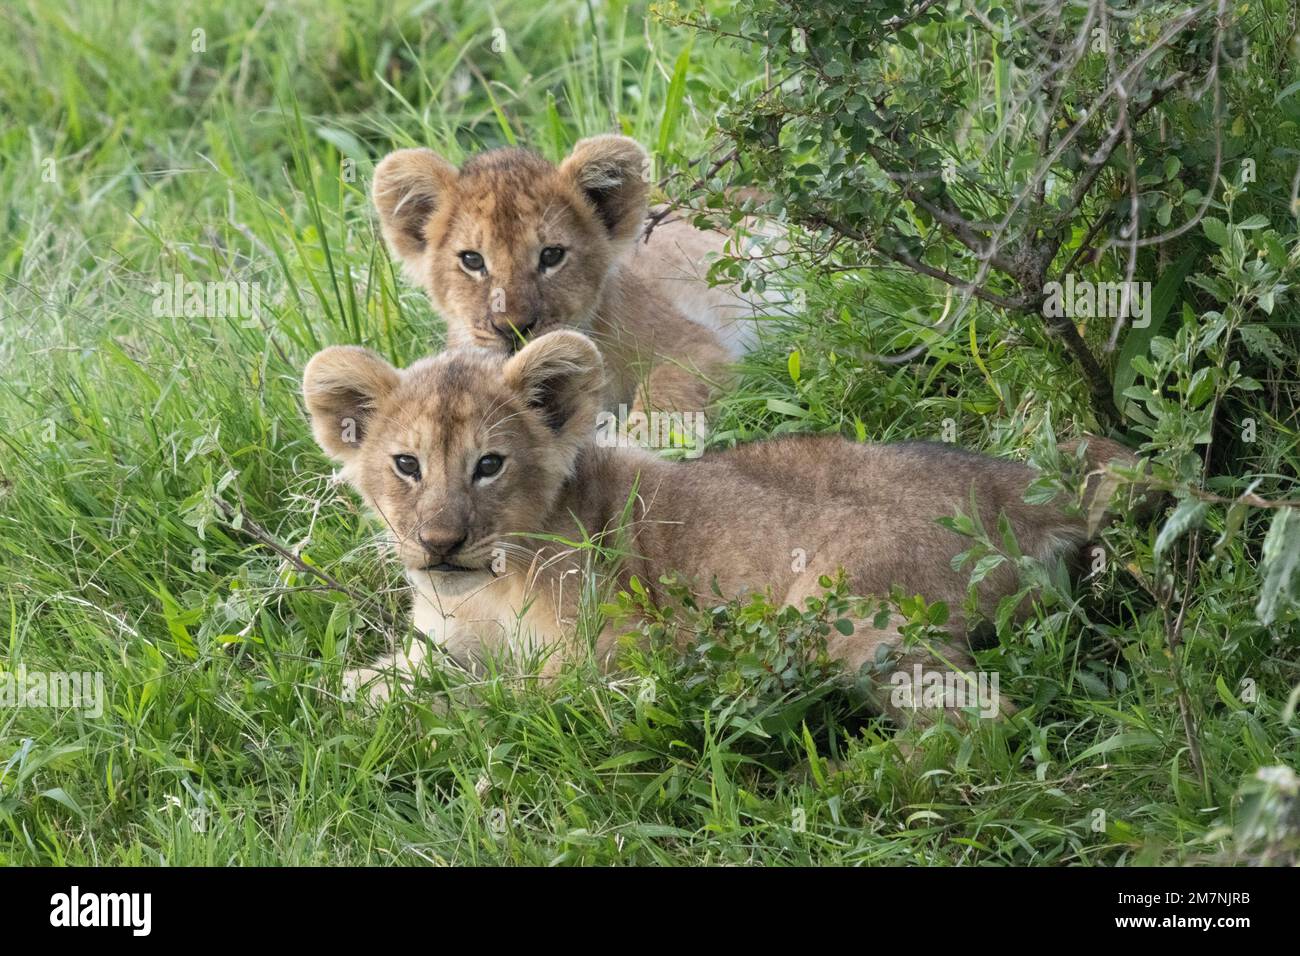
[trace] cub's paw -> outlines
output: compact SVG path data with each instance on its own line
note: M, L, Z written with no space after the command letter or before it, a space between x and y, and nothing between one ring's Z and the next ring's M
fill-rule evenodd
M342 676L342 701L370 712L381 710L400 688L408 696L413 692L414 679L411 673L390 665L386 667L368 667L349 669ZM422 692L411 699L417 700L420 706L442 716L449 714L452 709L452 698L446 691L427 694Z
M348 669L342 676L342 698L345 703L358 703L370 709L379 709L390 700L397 685L407 683L393 667L381 669L367 667Z

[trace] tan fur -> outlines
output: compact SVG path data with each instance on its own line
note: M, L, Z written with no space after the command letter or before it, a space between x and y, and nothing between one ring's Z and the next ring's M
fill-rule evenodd
M551 534L572 542L603 533L612 545L626 502L636 495L615 585L624 586L633 573L654 592L662 575L673 571L706 596L713 581L727 597L768 590L778 602L799 605L822 591L817 578L844 569L854 595L887 597L894 586L952 608L952 641L940 650L949 666L971 667L961 612L970 570L954 571L949 561L971 543L935 521L969 510L973 494L984 526L995 536L999 514L1008 517L1022 552L1047 560L1072 557L1086 537L1085 522L1055 507L1025 504L1021 495L1036 473L1026 466L930 444L862 445L831 436L802 436L750 444L690 462L669 462L637 449L597 447L589 427L599 407L600 355L590 340L568 331L540 337L509 358L477 349L452 350L397 372L372 353L338 346L319 353L306 368L304 389L317 440L344 465L344 474L389 528L414 590L415 624L447 652L469 664L486 650L547 651L546 674L583 650L573 645L580 590L592 571L584 554L539 537ZM900 642L896 621L881 631L864 619L849 636L833 634L829 650L854 673ZM1009 562L987 576L978 589L979 610L987 616L1019 583ZM490 481L474 481L475 463L488 454L503 456L504 468ZM397 475L392 455L418 455L423 471L418 482ZM339 431L358 420L364 425L355 443L338 442ZM605 632L596 647L604 662L612 652L613 631ZM936 664L928 654L913 652L897 665ZM418 665L418 655L397 662L400 671ZM428 570L443 561L471 570Z
M708 259L722 253L727 237L673 219L651 231L649 242L642 242L650 164L644 149L626 137L608 135L582 140L558 167L529 150L501 149L474 156L459 171L427 149L405 149L390 154L375 169L373 195L385 237L410 277L425 289L448 324L448 345L473 345L509 353L529 338L563 327L584 331L600 344L608 371L605 407L614 411L620 403L640 410L703 411L727 381L730 363L753 343L753 303L728 287L710 288L706 280ZM564 248L564 259L554 268L542 269L539 255L548 247ZM468 250L483 256L485 271L468 272L458 256Z

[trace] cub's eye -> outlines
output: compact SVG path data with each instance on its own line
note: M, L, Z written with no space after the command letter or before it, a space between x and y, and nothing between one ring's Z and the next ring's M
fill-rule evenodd
M540 255L540 264L542 268L550 268L556 266L563 260L565 253L565 248L552 246L544 248Z
M463 267L472 272L481 272L485 270L485 263L483 257L480 253L473 251L464 251L458 254Z
M481 457L476 464L474 474L474 480L478 480L484 478L489 478L500 472L504 462L501 456L494 454L489 454Z
M417 458L412 455L395 455L393 458L395 468L400 474L418 480L420 476L420 466Z

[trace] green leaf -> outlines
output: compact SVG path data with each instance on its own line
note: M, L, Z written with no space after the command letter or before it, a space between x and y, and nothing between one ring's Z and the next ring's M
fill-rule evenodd
M802 737L809 768L820 790L826 786L826 777L818 754L816 745L805 722L802 726Z
M1275 104L1280 102L1284 99L1300 90L1300 81L1297 81L1284 88L1275 98Z
M1201 407L1213 396L1218 377L1218 369L1214 366L1204 366L1194 373L1187 391L1187 403L1193 410Z
M369 154L364 145L352 134L348 131L333 127L320 126L315 129L316 135L336 148L341 155L362 162L368 160Z
M1161 557L1175 541L1193 528L1200 526L1208 509L1207 502L1189 498L1182 501L1160 530L1154 547L1156 558Z
M1149 748L1159 746L1160 742L1156 736L1150 733L1137 731L1116 734L1082 752L1078 757L1071 761L1071 765L1076 765L1091 757L1111 752L1117 750L1124 750L1136 748Z
M75 800L62 788L53 788L40 792L39 796L51 800L63 806L72 812L78 817L84 820L86 816L85 812Z
M1278 335L1267 326L1262 324L1244 324L1238 328L1237 333L1242 343L1252 355L1264 358L1273 366L1282 367L1288 360L1289 350Z
M1215 687L1219 697L1222 702L1233 711L1238 711L1243 709L1243 704L1241 700L1233 694L1222 676L1217 676L1215 683Z
M1224 223L1216 218L1207 216L1202 221L1203 230L1210 239L1222 248L1227 248L1230 244L1229 233Z
M1136 367L1135 358L1147 356L1153 338L1159 334L1173 305L1179 298L1185 279L1195 264L1197 257L1195 252L1187 252L1161 273L1152 292L1151 316L1149 325L1144 328L1129 328L1119 355L1113 389L1115 403L1123 408L1123 398L1125 391L1135 380Z
M592 768L598 772L617 769L634 764L661 759L661 755L650 751L631 751L609 758Z
M657 154L662 159L667 153L669 145L673 139L681 112L684 99L687 73L693 44L689 41L676 60L673 73L666 96L666 100L660 125L657 146Z
M904 825L908 826L917 821L935 821L944 822L944 817L936 811L926 810L920 810L909 815L904 821Z
M1261 562L1263 585L1255 613L1262 624L1271 625L1280 610L1295 602L1294 582L1297 570L1300 566L1300 519L1293 508L1279 508L1275 514L1263 544Z
M1236 501L1229 507L1225 517L1224 530L1215 544L1213 552L1216 558L1222 559L1243 523L1248 507L1243 501Z
M984 556L977 562L970 576L970 584L975 585L979 583L990 573L1005 561L1004 555L997 553L993 553Z
M805 418L808 413L806 409L792 403L778 399L768 399L766 403L766 408L771 411L787 416L801 418Z

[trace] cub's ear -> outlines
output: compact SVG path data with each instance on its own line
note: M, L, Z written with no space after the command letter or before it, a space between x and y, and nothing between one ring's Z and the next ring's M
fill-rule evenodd
M304 371L303 392L316 441L325 452L336 459L346 461L359 450L371 418L380 400L398 384L401 374L373 351L357 346L332 346L317 353L309 362Z
M424 227L459 175L455 167L428 149L404 149L390 153L376 167L373 178L372 199L379 214L383 235L393 251L403 262L409 264L423 253L426 243Z
M650 183L650 157L635 140L617 135L607 134L580 140L559 167L560 175L568 179L589 200L613 239L622 241L634 238L644 219Z
M558 435L578 439L594 430L604 387L604 365L598 349L590 339L577 332L562 330L542 335L531 341L504 364L503 373L507 385L525 396L528 403L541 411L549 427Z

